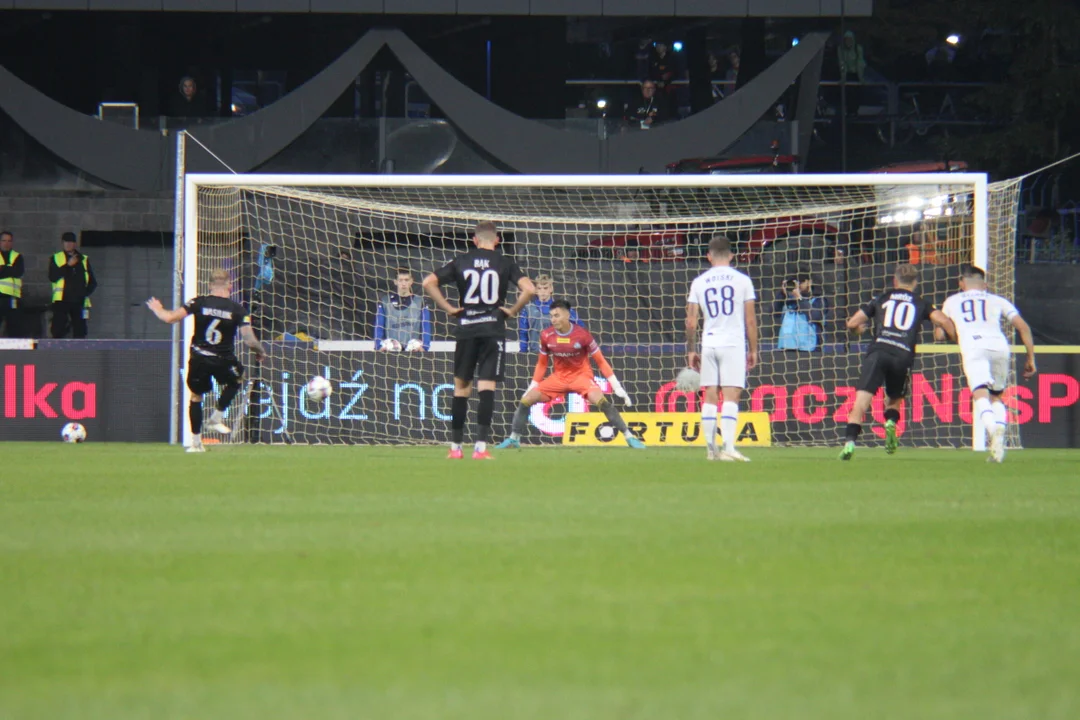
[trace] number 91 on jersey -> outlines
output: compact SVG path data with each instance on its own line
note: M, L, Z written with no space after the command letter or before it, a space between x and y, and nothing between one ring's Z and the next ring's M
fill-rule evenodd
M702 430L700 413L670 413L638 412L640 413L621 413L629 428L650 447L681 447L702 446L706 445ZM566 416L562 444L577 446L623 446L626 442L601 413L571 413ZM739 414L736 445L746 447L762 447L771 446L771 427L768 412L744 412ZM717 439L721 441L718 427Z

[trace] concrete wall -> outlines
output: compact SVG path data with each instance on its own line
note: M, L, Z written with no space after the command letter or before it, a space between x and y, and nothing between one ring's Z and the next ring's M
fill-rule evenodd
M16 249L25 256L24 303L30 322L44 323L40 310L49 303L51 293L46 270L49 256L59 250L61 233L71 231L79 235L86 231L148 231L164 233L162 247L85 247L100 286L94 295L90 327L90 338L164 338L170 335L161 323L148 324L144 312L136 312L136 306L153 293L171 301L173 202L172 194L144 194L125 192L96 193L15 191L0 195L0 227L14 232Z
M1053 265L1052 264L1018 265L1016 275L1016 306L1032 327L1036 343L1080 345L1080 265L1070 264Z

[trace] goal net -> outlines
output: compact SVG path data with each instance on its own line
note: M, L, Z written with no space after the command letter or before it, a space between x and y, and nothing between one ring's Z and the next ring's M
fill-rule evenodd
M235 298L250 306L256 332L271 348L262 366L240 353L249 373L249 399L233 404L230 442L377 443L431 443L448 441L452 384L453 333L450 319L422 296L422 278L469 247L472 227L480 220L496 221L505 251L534 279L545 277L555 298L567 298L600 344L634 401L634 412L698 412L701 398L675 390L674 378L685 363L683 320L689 283L706 268L705 250L712 235L724 233L734 242L737 266L755 280L760 331L760 364L750 375L743 410L769 413L773 444L836 445L851 403L866 338L848 336L843 320L890 283L897 263L918 264L921 292L939 304L956 289L958 265L970 261L987 268L992 291L1013 297L1013 240L1018 186L988 186L983 174L928 175L795 175L532 177L188 175L185 186L184 299L207 291L210 272L221 267L233 274ZM956 447L973 445L971 402L955 347L934 345L926 329L903 413L902 438L907 446ZM517 399L527 387L534 365L536 336L548 321L538 305L506 325L506 379L497 395L494 437L506 435ZM560 442L566 413L588 410L585 400L573 395L534 407L528 442ZM334 394L318 404L305 397L304 384L318 374L332 381ZM882 421L881 393L873 405L873 419Z

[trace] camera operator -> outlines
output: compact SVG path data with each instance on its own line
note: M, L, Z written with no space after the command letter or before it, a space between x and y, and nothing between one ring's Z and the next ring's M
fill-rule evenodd
M775 312L780 324L777 347L782 350L809 351L817 350L820 346L826 312L824 299L813 295L813 285L810 277L806 274L787 278L778 294L775 304Z

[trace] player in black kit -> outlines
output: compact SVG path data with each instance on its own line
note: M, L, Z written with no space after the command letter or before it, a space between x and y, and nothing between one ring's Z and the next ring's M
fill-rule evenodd
M893 454L897 448L897 424L900 419L899 407L906 394L916 346L924 323L927 319L950 334L954 333L951 321L930 302L917 293L918 271L916 266L905 264L897 267L894 276L894 289L883 293L854 313L846 322L847 329L860 334L865 331L870 320L874 319L874 337L863 360L854 404L848 418L845 445L839 457L843 460L850 460L854 453L856 440L861 433L863 417L880 386L885 386L885 429L886 453Z
M210 429L226 435L232 431L224 422L224 413L240 390L244 368L234 353L234 339L238 329L244 342L255 354L256 360L261 362L265 355L265 350L254 334L247 311L244 306L230 299L231 284L228 272L216 269L211 275L210 294L196 297L183 306L173 310L166 310L158 299L151 297L146 304L159 319L169 324L181 322L189 315L195 316L187 376L187 385L190 391L189 417L193 438L187 452L204 452L201 436L203 421L203 395L212 389L212 379L219 383L221 390L217 404L208 424Z
M462 445L473 378L477 378L479 395L478 430L473 459L491 459L487 447L494 410L494 395L497 381L502 380L506 319L517 315L535 294L535 286L514 261L496 250L499 239L494 223L482 222L475 228L473 242L477 246L426 277L423 283L424 289L440 308L458 320L454 366L454 394L452 408L451 443L449 459L462 459ZM455 307L448 302L440 287L450 283L456 284L460 307ZM510 307L504 307L507 293L512 284L519 289L516 302Z

